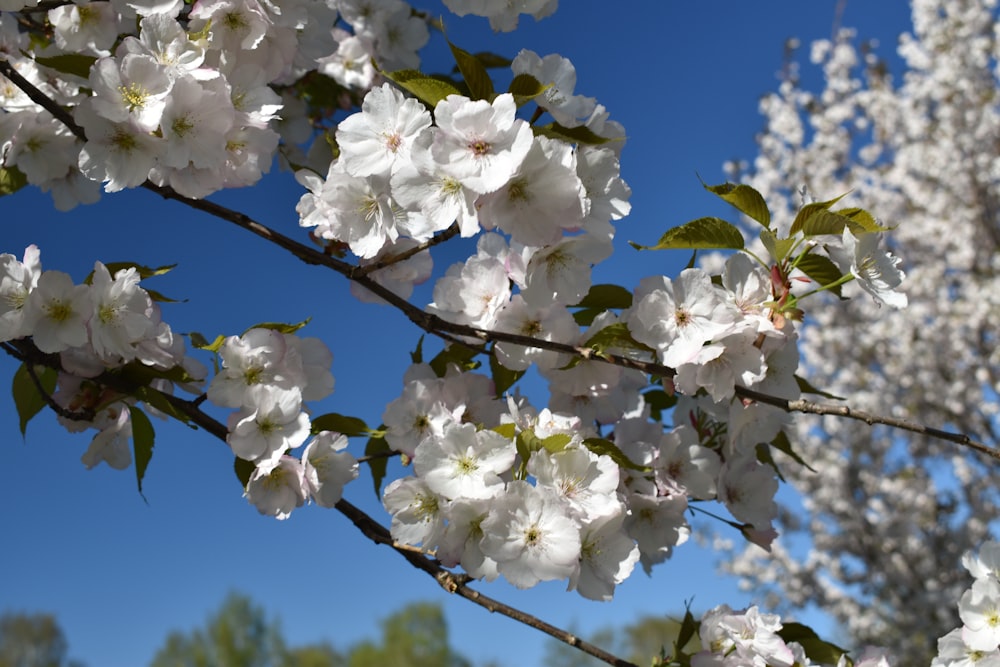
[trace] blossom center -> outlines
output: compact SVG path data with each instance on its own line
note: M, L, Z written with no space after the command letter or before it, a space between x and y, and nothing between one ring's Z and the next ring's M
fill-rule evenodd
M239 32L247 30L249 26L243 15L238 12L228 12L223 15L222 20L223 25L229 30L233 32Z
M483 140L477 140L470 143L469 147L475 156L482 156L488 153L491 148L491 144Z
M131 112L144 107L149 96L149 92L137 82L133 82L128 85L122 85L118 87L118 91L124 104Z
M118 130L111 138L109 143L120 152L123 153L130 154L139 147L135 137L126 131L122 130Z
M387 148L392 152L395 153L402 147L403 141L401 135L397 132L385 135Z
M57 322L63 322L71 318L73 313L71 305L63 301L56 300L49 303L47 308L47 312L50 318Z
M534 336L542 332L541 322L537 320L530 320L523 323L520 329L520 334L528 336Z
M99 309L97 315L102 324L108 325L117 321L119 316L119 309L111 304L104 304Z
M467 455L464 455L456 461L456 467L460 475L469 475L475 472L478 468L478 466L475 459Z
M284 478L287 472L286 470L280 467L276 467L271 471L263 481L263 484L267 489L272 490L279 488L284 485Z
M186 135L194 126L187 117L177 117L170 126L176 136L182 137Z
M508 199L511 201L528 201L530 198L530 194L527 186L528 184L525 179L519 179L511 182L508 186Z

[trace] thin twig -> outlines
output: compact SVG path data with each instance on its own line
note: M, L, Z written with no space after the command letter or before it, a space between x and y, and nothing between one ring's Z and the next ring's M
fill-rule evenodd
M45 109L68 128L76 136L83 141L86 141L86 136L82 128L76 124L70 113L63 108L28 81L21 75L16 70L6 58L0 57L0 74L7 78L33 101Z
M401 455L401 452L394 450L386 450L367 455L361 456L356 459L358 463L364 463L375 460L392 458Z
M871 426L879 424L959 444L1000 461L1000 451L971 438L966 434L944 431L907 420L884 416L854 409L846 405L823 404L802 400L790 400L772 396L741 387L736 387L736 394L741 397L777 407L787 412L794 412L835 416L861 421Z
M420 253L444 242L456 236L460 230L458 223L454 223L443 231L430 239L416 246L398 254L390 256L369 264L357 266L349 277L351 279L362 276L366 276L374 272L404 261Z
M394 546L392 538L386 529L357 507L342 499L335 507L353 522L361 532L377 543L387 545L393 548L415 567L432 577L447 591L460 596L492 612L506 616L538 630L582 651L608 664L618 667L637 667L632 663L621 659L588 642L582 640L571 633L547 623L532 615L498 601L470 588L467 584L468 575L452 573L433 560L409 550L402 550Z
M0 347L11 356L23 362L26 371L38 393L49 407L60 416L71 421L82 421L89 422L93 421L96 415L93 409L85 409L78 411L70 410L59 404L46 390L38 377L34 367L40 365L52 367L52 361L38 357L43 354L35 349L33 354L24 345L16 345L11 342L4 342Z

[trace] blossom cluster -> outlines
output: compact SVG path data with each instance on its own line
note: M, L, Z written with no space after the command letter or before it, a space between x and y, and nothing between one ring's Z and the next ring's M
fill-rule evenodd
M720 605L705 613L698 630L703 649L691 657L690 667L742 667L746 666L791 667L806 667L824 665L833 667L833 663L820 663L812 661L801 643L794 641L785 641L778 633L783 629L779 615L762 613L756 605L736 612L727 605ZM892 667L892 657L882 649L868 646L859 657L849 663L846 654L840 656L835 667Z
M756 461L754 445L740 445L740 438L756 443L750 434L769 414L750 407L736 422L749 425L731 438L723 425L734 407L713 404L709 398L683 398L674 411L676 426L665 433L661 424L652 420L637 387L629 392L634 407L614 421L614 442L604 439L592 420L548 408L537 410L523 398L498 399L489 377L452 367L440 378L428 365L418 363L407 372L403 395L388 405L383 416L388 444L413 461L413 475L392 481L384 492L384 505L392 516L391 532L395 540L431 551L447 566L461 565L470 576L491 580L500 575L522 589L544 580L568 579L570 588L591 599L608 599L640 562L647 573L689 538L691 530L685 517L690 502L717 500L726 506L748 538L766 547L775 536L771 523L777 510L772 498L778 487L774 469ZM616 449L623 459L604 453Z
M424 365L409 371L402 395L383 414L388 444L414 462L414 475L391 483L384 496L396 540L428 549L477 577L503 576L522 588L546 579L566 578L586 596L606 599L639 561L648 572L691 534L684 516L690 500L723 502L746 538L768 549L774 538L776 467L762 461L758 451L778 436L788 417L778 409L734 399L737 386L788 399L799 398L795 325L779 308L789 294L788 281L742 253L728 258L718 283L702 268L687 269L675 280L662 276L642 280L628 306L578 322L572 310L590 292L593 267L610 255L614 224L629 212L628 188L618 173L621 130L595 100L574 94L575 73L567 59L524 51L512 63L513 74L528 74L549 87L534 100L564 128L581 126L602 140L574 143L539 132L519 116L518 101L507 92L486 100L451 94L437 102L432 111L387 83L366 94L360 111L341 121L335 134L339 153L323 178L305 169L296 175L310 191L299 201L300 224L332 247L352 251L362 263L383 262L371 276L404 299L431 272L429 251L392 259L455 224L463 237L481 233L473 256L450 267L436 282L428 311L452 322L582 348L607 336L607 351L674 368L668 389L685 396L674 412L675 427L665 433L644 397L650 383L645 372L537 347L498 341L492 351L500 365L516 373L534 366L549 383L549 403L541 412L522 399L504 405L485 376L451 370L440 378ZM857 236L845 227L843 235L824 237L822 247L847 275L882 289L876 293L889 301L902 278L894 261L875 252L875 234ZM576 507L549 488L559 479L595 479L600 510ZM585 442L611 432L608 443L636 468L631 471ZM598 526L610 545L600 567L588 562ZM544 550L512 549L526 534ZM529 415L560 426L545 436ZM529 447L549 436L559 436L557 445ZM567 518L556 525L545 524L547 514Z
M625 530L626 508L618 493L621 479L618 465L608 456L595 454L584 445L584 437L595 434L580 419L533 409L523 401L497 399L489 378L476 373L460 373L454 366L441 378L429 366L421 364L409 368L404 395L386 407L386 441L412 458L414 475L390 482L384 493L384 505L392 516L391 533L397 541L431 550L446 567L461 565L471 576L491 580L501 575L517 587L525 589L541 581L568 578L571 586L590 599L610 599L615 586L629 575L641 554ZM677 532L650 538L675 544Z
M282 93L311 72L319 72L349 89L366 90L374 81L373 60L388 70L419 66L417 51L429 38L426 22L401 0L327 0L323 3L303 0L202 0L189 7L180 0L116 0L65 4L47 11L51 40L31 40L11 13L0 14L0 51L17 72L57 104L69 109L87 137L82 140L14 85L0 77L0 158L5 169L17 168L31 184L50 192L61 210L97 200L99 183L109 192L138 186L147 180L169 186L186 196L199 198L223 188L250 186L269 170L281 140L290 159L307 162L299 147L316 133L303 103ZM0 9L17 11L27 5L23 1L5 0ZM72 72L57 69L72 61ZM79 67L92 62L85 77Z
M324 507L332 507L341 497L343 486L358 475L358 465L353 456L346 452L347 438L339 433L321 431L306 446L299 459L287 454L304 444L311 433L311 421L302 402L321 400L333 392L334 379L329 369L333 356L324 343L316 338L303 338L269 328L252 328L242 335L227 337L219 349L221 368L208 386L207 397L214 405L238 409L229 415L227 441L236 456L253 464L254 468L246 487L246 496L259 512L283 519L309 499Z
M113 274L98 260L87 282L75 284L69 275L59 271L41 269L40 250L33 245L26 248L21 260L8 253L0 254L0 342L15 341L29 337L39 352L58 356L61 370L51 397L67 414L60 414L59 420L70 432L98 429L81 461L90 469L103 461L115 469L126 469L133 461L129 441L133 434L130 407L137 400L94 381L102 373L134 363L153 371L151 386L160 391L172 393L174 384L164 373L173 369L181 371L179 386L192 391L206 376L206 368L196 360L185 355L184 341L161 318L160 307L140 285L140 274L136 267L121 268ZM94 414L89 418L83 417L90 411Z
M953 630L938 640L938 652L931 667L1000 667L1000 542L990 541L982 545L978 553L967 552L962 559L962 563L974 579L972 586L962 595L958 607L963 626Z

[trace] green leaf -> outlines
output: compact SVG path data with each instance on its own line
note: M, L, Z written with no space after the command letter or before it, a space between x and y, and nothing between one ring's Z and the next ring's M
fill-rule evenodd
M142 492L142 482L153 453L155 432L149 419L142 410L134 406L129 406L132 428L132 437L135 461L135 468L139 495L145 498Z
M381 498L381 486L387 472L388 458L384 455L393 451L386 441L383 435L371 437L366 444L364 455L377 457L367 461L368 466L372 475L374 490L377 498ZM384 432L384 425L381 425L379 431Z
M798 259L794 265L820 286L826 286L832 284L841 279L843 275L835 263L825 256L809 253ZM841 284L828 290L841 297Z
M516 449L520 462L519 470L515 473L515 479L524 479L527 473L527 464L532 454L542 448L541 441L535 434L533 430L523 430L518 432L515 441Z
M795 622L783 622L782 627L777 634L786 642L798 642L804 639L819 639L818 635L810 626Z
M137 399L146 403L149 407L159 411L194 429L198 428L191 423L191 418L187 415L175 407L167 398L165 394L150 387L144 387L137 388L134 394Z
M141 280L144 280L156 276L163 275L176 268L177 264L164 265L159 267L151 267L131 262L114 262L104 264L111 276L115 276L118 271L131 268L135 268ZM92 277L92 273L88 277Z
M218 335L211 343L201 334L197 332L191 332L187 334L192 347L216 353L220 350L226 339L226 336Z
M797 375L793 375L801 392L818 395L833 400L847 400L843 397L840 397L828 392L819 389L815 387L804 378Z
M652 468L645 466L641 466L631 461L611 440L596 437L584 440L584 445L592 452L598 455L605 455L610 457L617 464L621 467L642 472L651 472Z
M681 654L684 648L699 631L700 627L700 622L695 620L689 608L687 608L683 619L681 623L675 643L675 655Z
M649 347L635 340L631 335L625 322L618 322L605 327L597 332L583 345L592 349L597 356L607 358L612 348L629 349L652 351Z
M775 233L767 229L761 230L760 237L762 243L768 251L773 260L777 263L781 262L788 256L795 244L795 240L791 238L779 239Z
M770 213L762 195L752 187L742 184L734 184L728 183L712 186L703 183L703 187L733 206L738 210L761 224L768 229L770 225Z
M186 299L182 300L178 300L167 297L158 291L146 288L143 288L147 293L152 301L160 303L187 303Z
M416 347L414 351L410 353L411 361L412 364L418 364L422 363L423 359L422 345L423 343L424 337L422 334L419 339Z
M492 102L495 93L492 81L483 63L474 55L460 48L448 41L450 49L464 80L470 89L470 98L474 100L484 100Z
M557 453L563 451L572 440L572 436L570 434L562 433L557 433L540 440L541 447L551 453Z
M744 245L744 239L738 228L731 223L719 218L711 217L703 217L674 228L662 235L658 243L653 246L643 246L630 241L630 245L639 250L683 249L742 249Z
M771 442L771 446L787 455L796 462L812 472L818 472L808 464L798 453L794 451L786 433L780 430Z
M629 308L632 304L632 293L623 287L610 284L592 285L589 291L576 306L582 309L573 313L574 320L582 326L588 326L593 323L597 316L611 309L620 309Z
M510 67L512 62L509 58L492 52L475 52L474 56L486 69L505 69ZM460 71L457 65L451 71L456 72Z
M12 385L12 395L19 418L19 427L23 438L25 438L27 423L47 405L45 398L38 390L27 369L26 365L22 364L14 374ZM47 395L51 396L57 384L58 374L54 369L39 365L34 367L34 371L43 389Z
M479 352L458 344L450 344L434 357L429 364L438 377L444 377L450 365L457 365L462 372L477 369L481 363L473 359Z
M807 656L813 664L827 664L834 665L839 663L840 657L848 653L842 648L829 642L819 639L804 638L798 642L802 647Z
M513 423L505 423L489 429L508 439L513 439L517 433L517 425Z
M895 228L880 225L874 217L870 213L863 209L859 208L845 208L834 212L849 219L849 227L855 235L866 232L872 233L889 231Z
M234 460L234 471L241 484L243 489L245 490L251 477L256 470L256 466L252 462L236 457Z
M371 435L373 432L364 421L358 418L335 413L328 413L315 418L311 420L311 434L315 435L323 431L333 431L350 437L354 437L364 435Z
M801 231L805 236L830 235L840 236L843 232L844 228L851 223L850 219L833 212L825 210L818 210L802 223Z
M815 202L805 205L799 210L793 223L790 229L789 236L794 236L802 229L805 222L815 214L820 211L828 210L832 206L849 193L844 194L826 202Z
M517 371L509 369L502 365L497 358L497 354L495 348L489 359L491 374L494 385L495 396L499 398L525 374L524 370Z
M795 642L800 644L810 661L820 664L837 664L841 656L847 654L845 650L829 642L821 640L813 629L803 624L791 622L783 622L782 627L777 633L786 643Z
M133 361L115 371L130 384L144 386L148 385L155 379L164 379L178 383L194 382L196 380L181 366L175 366L168 369L164 369L148 366L139 361Z
M297 89L299 98L308 104L310 108L317 116L323 113L328 113L341 107L345 94L350 96L350 91L342 86L333 79L317 71L313 71L299 80L295 85Z
M395 72L383 74L402 88L433 109L440 101L453 94L461 94L460 90L451 82L428 76L413 70L402 70Z
M758 443L755 453L757 461L762 464L771 467L781 482L785 483L786 481L777 464L774 460L771 449L764 443Z
M692 253L692 255L685 267L686 269L695 268L696 264L697 256L697 248Z
M79 77L85 80L89 78L89 73L92 66L96 61L97 57L78 54L68 54L48 57L36 57L35 62L41 65L55 70L62 73Z
M264 322L251 326L244 331L243 335L254 329L267 329L276 331L285 334L291 334L300 330L310 322L312 318L308 318L298 323L292 324L288 323Z
M543 93L549 86L543 84L533 76L526 73L515 75L508 88L508 92L512 94L518 107L522 106Z
M21 189L27 185L27 177L15 166L9 167L0 167L0 196L12 194Z
M622 286L611 284L592 285L588 292L576 306L586 308L598 308L603 310L614 309L623 309L631 307L633 297L631 292Z
M677 397L673 394L669 394L660 388L643 393L642 396L645 402L650 408L650 415L653 420L662 422L663 412L675 406L677 402Z
M574 321L579 325L585 327L589 327L597 317L606 311L600 308L588 308L586 309L578 310L572 313Z
M536 136L543 136L571 143L587 145L600 145L614 141L619 141L619 139L611 139L598 135L588 128L584 126L580 126L572 128L567 128L554 122L549 124L541 126L533 126L533 130Z

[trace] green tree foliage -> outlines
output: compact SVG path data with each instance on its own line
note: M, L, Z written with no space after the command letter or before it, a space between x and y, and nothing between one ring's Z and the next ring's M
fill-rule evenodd
M279 622L268 619L263 609L243 595L232 593L225 600L218 612L209 618L204 628L196 629L190 633L172 632L154 658L150 667L284 667L287 653ZM311 663L309 667L316 667L316 663Z
M68 643L54 616L47 614L5 613L0 616L0 667L82 667L82 663L67 658Z
M347 663L344 656L328 643L322 643L297 648L289 649L286 655L283 667L346 667Z
M449 644L446 621L439 605L431 603L414 603L381 621L382 631L381 643L363 642L353 647L349 654L348 667L384 667L388 665L395 667L469 667L471 663L452 649Z
M658 664L654 661L661 656L661 649L665 650L667 655L671 654L681 626L680 620L662 616L645 616L630 624L617 628L608 627L599 629L589 637L588 641L607 650L624 659L641 666ZM596 667L606 664L563 643L553 640L547 644L544 664L550 667ZM683 649L689 653L697 651L696 637Z
M210 617L203 628L197 628L189 633L171 632L154 658L150 667L471 667L471 663L450 647L446 621L439 605L430 603L412 603L381 621L381 637L376 641L365 641L355 644L343 654L327 642L292 648L288 647L277 619L269 619L264 609L243 595L233 593L228 596L218 611Z

